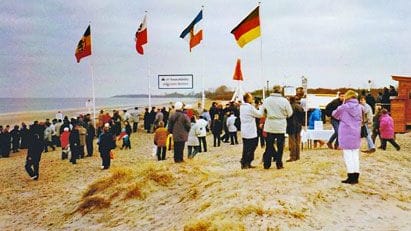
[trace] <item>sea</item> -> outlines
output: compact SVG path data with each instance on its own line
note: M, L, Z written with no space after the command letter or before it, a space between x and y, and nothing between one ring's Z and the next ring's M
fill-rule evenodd
M0 114L5 114L22 112L45 111L60 111L76 109L81 110L88 111L87 104L88 98L0 98ZM109 98L96 98L96 108L109 108L118 107L118 109L130 109L136 107L142 108L144 107L148 107L149 102L148 98L134 98L113 97ZM196 98L151 98L152 106L170 104L179 101L190 104L194 103L201 100Z

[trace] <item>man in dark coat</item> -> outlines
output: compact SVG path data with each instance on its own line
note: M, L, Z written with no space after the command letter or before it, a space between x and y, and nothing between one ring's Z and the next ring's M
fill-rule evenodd
M149 120L150 128L150 132L153 132L154 130L154 125L156 114L155 107L152 107L152 108L149 114Z
M110 127L108 123L106 123L103 128L103 132L99 137L99 143L98 141L100 155L102 159L102 170L109 169L111 162L110 155L110 151L115 148L115 143L113 134L110 131Z
M22 127L20 129L21 140L20 147L22 149L27 149L28 147L29 131L26 124L24 123L22 123Z
M374 97L372 96L370 92L368 92L365 99L367 104L371 106L372 112L374 115L375 111L375 107L376 101Z
M70 162L73 164L76 164L76 160L79 158L80 150L80 136L79 131L77 126L79 126L74 120L73 122L73 128L70 134L69 139L71 154Z
M168 129L169 133L173 135L174 147L174 161L177 163L183 162L183 155L185 143L188 139L188 134L190 130L191 126L190 120L187 115L186 115L182 112L183 108L183 104L180 102L176 102L175 105L176 112L170 116Z
M95 129L92 123L92 121L88 121L87 128L86 144L87 152L87 156L90 157L93 155L93 142L96 132L95 134Z
M146 133L150 133L150 114L148 110L150 109L146 108L145 107L144 120L144 129L148 132Z
M12 149L13 153L15 153L19 151L20 145L21 134L20 133L19 126L17 125L15 125L13 129L10 133L12 141Z
M337 98L333 100L326 106L325 111L326 115L330 117L331 119L331 123L333 127L334 131L333 135L332 135L327 143L328 148L333 149L333 148L336 149L338 148L338 134L339 120L338 120L333 117L332 116L332 112L338 108L338 106L342 105L344 101L344 93L340 92L338 98ZM334 148L333 145L334 139L335 141Z
M25 168L30 177L34 180L38 180L39 176L39 164L41 159L41 155L44 149L43 129L38 125L37 124L33 124L30 129L29 137L28 142L28 148L26 160Z
M0 125L0 155L2 155L2 157L9 157L10 153L11 141L11 136L9 130L8 131L9 127L8 125L3 129L2 125L1 127Z

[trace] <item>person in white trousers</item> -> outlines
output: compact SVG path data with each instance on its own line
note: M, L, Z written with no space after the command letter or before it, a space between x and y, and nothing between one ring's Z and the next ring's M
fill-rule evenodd
M359 151L361 144L361 127L364 113L363 108L359 103L357 97L357 93L352 90L348 90L345 94L345 99L344 103L331 113L333 117L340 121L338 131L339 137L338 135L339 147L343 150L344 160L346 165L348 178L341 183L353 184L357 184L360 173Z

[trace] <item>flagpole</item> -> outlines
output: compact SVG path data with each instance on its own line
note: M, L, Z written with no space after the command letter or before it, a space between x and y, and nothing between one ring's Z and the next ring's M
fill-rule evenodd
M262 45L262 37L263 39L262 33L261 12L259 12L260 20L260 79L262 82L262 98L265 99L265 81L263 79L263 62ZM261 5L261 2L258 2L258 7L262 6ZM261 9L260 7L259 11Z
M95 86L93 66L92 60L93 62L93 57L91 56L90 58L90 62L89 62L91 74L92 82L92 89L93 107L93 124L96 129L96 109L95 104L96 106L95 99ZM89 22L90 26L90 31L91 29L91 21ZM91 36L91 31L90 33L90 38ZM91 45L91 51L92 49L93 45L92 47ZM92 50L91 53L93 53Z
M202 71L203 72L202 75L202 108L200 109L204 110L205 106L205 85L204 81L205 69L205 54L204 41L203 42L203 49L202 66L203 66ZM201 7L203 12L202 13L204 18L204 6L202 5ZM203 24L203 33L204 35L205 22ZM202 39L204 40L204 38Z
M150 75L151 77L150 62L150 55L148 53L150 52L147 52L147 66L148 88L148 104L149 110L150 110L152 106L151 95L151 79ZM147 11L146 11L145 10L146 18L148 13ZM148 49L148 45L146 49L147 51ZM147 24L146 27L148 27Z

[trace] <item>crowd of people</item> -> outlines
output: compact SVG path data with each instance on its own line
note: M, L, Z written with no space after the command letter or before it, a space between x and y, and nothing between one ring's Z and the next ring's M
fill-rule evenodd
M159 161L165 160L167 151L173 150L174 162L179 163L184 161L184 151L187 144L187 158L193 158L199 153L208 151L207 134L213 134L213 147L220 147L222 143L239 145L238 132L242 135L242 156L239 164L243 170L253 168L254 153L259 143L265 149L262 160L264 169L269 169L274 161L278 170L284 168L283 157L286 137L288 137L289 158L287 162L298 161L300 157L301 132L305 121L305 93L302 87L297 88L296 95L284 97L282 86L274 86L272 93L263 102L247 92L240 101L225 104L213 102L209 110L204 109L200 103L197 108L178 102L168 108L160 107L145 108L144 113L140 113L137 107L132 110L114 110L110 113L101 109L95 128L89 113L69 120L59 111L54 119L41 122L36 121L28 127L23 122L20 128L17 124L10 131L10 126L0 126L0 156L5 157L22 149L28 149L25 168L31 178L36 181L39 177L39 164L42 152L47 152L51 149L61 148L61 160L69 159L72 164L85 157L93 156L93 141L97 138L98 149L102 162L101 169L110 169L112 150L117 147L116 142L122 140L121 149L131 149L131 134L138 131L140 119L144 122L142 127L145 132L153 134L153 142L156 147L155 154ZM361 141L361 127L365 127L366 133L367 149L362 152L371 153L376 151L375 145L376 137L380 138L380 149L385 150L388 141L399 151L400 147L395 141L393 121L389 114L389 107L383 99L371 101L375 98L365 93L360 95L351 90L340 94L326 106L324 115L329 117L334 133L327 142L328 149L342 149L347 169L348 178L342 182L352 184L358 183L359 173L359 156ZM325 121L321 109L309 110L308 129L312 129L314 121ZM389 94L395 94L395 89L387 90Z

